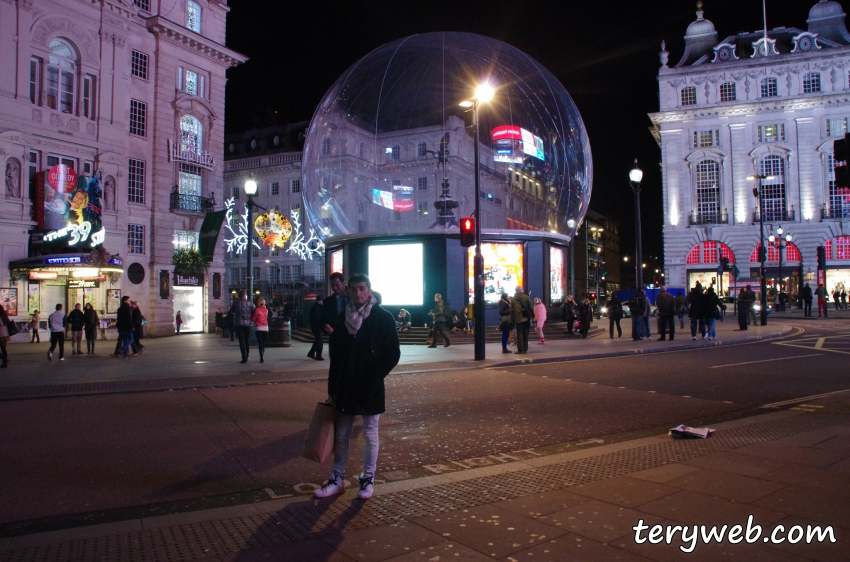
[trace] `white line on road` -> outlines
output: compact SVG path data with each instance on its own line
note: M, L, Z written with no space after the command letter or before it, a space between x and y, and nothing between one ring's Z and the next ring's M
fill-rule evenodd
M762 409L779 408L779 407L796 403L805 402L838 394L850 392L850 389L845 389L817 395L813 395L805 397L792 399L759 406Z
M711 366L707 368L711 368L709 369L735 366L775 361L781 361L791 359L819 356L824 355L821 353L817 354L813 354L800 356L786 357L770 359L754 361L723 365Z

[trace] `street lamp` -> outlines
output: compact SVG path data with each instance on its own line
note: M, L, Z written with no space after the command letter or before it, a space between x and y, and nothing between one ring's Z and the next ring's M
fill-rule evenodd
M790 232L785 233L784 239L783 235L784 232L780 224L775 232L771 232L768 238L769 242L777 248L779 252L779 281L780 305L784 312L784 300L781 294L785 285L784 278L782 274L782 269L783 251L791 242L793 238Z
M492 100L495 90L489 83L483 82L476 87L473 99L461 102L460 107L471 108L472 114L472 125L474 129L474 164L475 232L475 252L473 264L474 269L473 273L474 293L473 297L474 319L474 360L482 362L485 358L485 326L484 303L484 260L481 251L480 179L479 132L479 112L480 104Z
M642 262L642 252L640 206L640 183L643 176L643 172L638 166L638 162L635 158L633 167L629 173L630 185L634 193L635 199L635 218L636 240L636 258L635 262L636 268L636 289L643 289L643 273L640 265Z
M254 204L252 198L257 192L257 183L253 179L249 179L245 182L244 189L248 197L247 208L248 212L247 219L247 274L248 294L252 303L254 294L253 283L253 216L252 216Z
M764 326L767 325L767 309L766 286L766 277L765 260L767 252L764 242L764 211L762 203L763 180L768 179L774 179L773 175L761 175L757 174L745 178L749 180L759 179L759 187L753 187L753 195L758 199L758 211L760 227L760 286L761 298L760 325Z

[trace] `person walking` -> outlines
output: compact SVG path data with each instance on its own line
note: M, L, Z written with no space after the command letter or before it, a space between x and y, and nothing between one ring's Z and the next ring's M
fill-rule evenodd
M269 333L268 318L268 310L264 299L259 297L256 308L253 311L251 319L255 327L255 332L258 344L258 350L260 358L260 363L264 363L265 344Z
M310 312L310 328L314 338L312 346L308 353L308 357L318 361L324 360L322 355L323 349L323 331L322 327L323 305L323 300L316 299Z
M437 339L438 335L444 340L444 347L448 347L452 344L445 332L446 318L448 311L446 305L443 301L441 293L436 293L434 299L435 303L434 307L429 313L433 318L433 340L431 345L428 346L431 348L436 348Z
M847 310L847 295L846 290L842 287L841 294L841 301L842 309Z
M701 284L697 282L694 287L689 293L687 299L689 307L688 315L690 319L690 327L693 340L697 340L696 334L698 329L703 339L706 339L704 305L704 296Z
M52 361L54 349L58 346L59 350L59 361L64 361L64 345L66 317L64 313L62 304L57 304L54 312L48 316L48 325L51 335L51 344L47 354L48 360Z
M67 320L71 327L71 344L72 354L82 354L81 347L82 337L85 323L83 314L80 303L77 303L72 311L68 315Z
M85 337L87 346L87 354L95 354L95 345L99 323L99 317L91 303L87 303L83 312Z
M215 314L215 334L223 334L224 315L222 309L218 308L217 312Z
M134 353L140 354L144 351L145 347L141 342L143 335L144 328L143 327L147 322L136 301L131 301L132 313L133 329L134 339L133 343L134 347Z
M588 333L593 320L593 307L589 299L585 298L579 307L578 313L580 324L580 336L584 339L588 339Z
M328 379L328 403L332 404L336 411L333 467L326 484L314 492L314 497L323 498L345 493L344 472L349 453L350 438L356 415L361 417L365 446L363 471L359 478L358 499L369 499L373 494L379 447L379 418L386 408L384 379L399 362L400 348L394 317L378 304L371 291L371 282L366 274L354 274L348 281L349 302L331 333L330 360Z
M183 323L182 314L181 310L176 313L175 321L176 327L176 335L180 335L182 323Z
M40 312L37 308L33 313L30 319L30 325L32 333L32 338L30 343L40 343L39 329L40 317Z
M511 301L512 320L516 327L516 337L517 349L516 354L526 354L528 351L528 339L530 327L530 322L533 317L533 310L531 301L528 295L523 292L523 288L518 285L515 290L515 294Z
M253 303L247 300L247 291L243 289L239 291L238 299L232 305L230 310L234 315L234 323L242 357L241 363L247 363L250 350L249 340L252 317L255 307Z
M125 358L138 356L137 352L131 353L131 347L134 341L134 328L132 318L132 309L129 296L123 296L116 317L116 325L118 332L118 337L120 348L120 353L114 355Z
M827 312L828 294L823 284L819 284L815 292L818 299L818 317L821 317L821 310L824 317L828 317Z
M545 336L543 330L547 317L547 312L546 307L543 303L540 298L534 298L534 316L535 328L539 337L538 345L545 345Z
M567 334L571 336L573 335L574 326L577 315L577 304L572 295L568 295L562 306L562 318L567 324Z
M749 317L752 313L753 305L755 301L755 294L752 290L750 285L746 285L744 289L739 292L737 301L738 307L738 318L740 331L746 330L749 323Z
M840 292L838 289L834 290L832 295L834 304L834 308L836 311L841 309L840 308Z
M677 309L677 298L667 291L665 286L661 284L659 292L656 298L656 304L658 313L660 333L659 341L666 341L668 327L670 336L668 340L673 341L675 336L675 329Z
M680 330L685 328L684 318L688 311L688 307L686 298L683 293L680 293L675 296L675 302L676 314L678 317L680 324Z
M12 322L4 306L0 304L0 359L2 359L2 364L0 364L0 368L8 368L8 359L7 344L10 339L9 326Z
M803 302L804 306L804 317L811 317L812 313L812 307L813 293L809 283L806 283L801 292L801 298Z
M609 333L610 339L614 339L614 331L615 325L617 330L617 337L621 339L622 331L620 324L620 322L623 316L623 309L621 301L618 298L616 294L612 294L611 298L608 302L607 309L609 320Z
M637 289L633 295L629 298L628 305L632 321L632 337L633 341L644 340L643 334L644 324L643 316L644 312L644 297L642 289Z
M645 338L652 341L650 321L652 308L651 307L651 303L647 294L644 291L643 298L643 316L644 324Z
M510 335L514 328L510 301L509 296L505 293L501 293L500 299L498 303L499 311L500 323L499 327L502 335L502 353L511 353L508 346Z
M703 311L706 333L707 340L716 340L715 321L720 318L721 308L721 303L719 298L711 285L703 296Z

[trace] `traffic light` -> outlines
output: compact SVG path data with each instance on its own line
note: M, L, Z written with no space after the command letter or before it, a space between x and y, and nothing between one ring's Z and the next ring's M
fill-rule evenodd
M730 269L729 262L729 258L725 257L721 257L720 259L720 263L722 270L726 271Z
M848 170L848 160L850 160L850 135L845 134L844 139L836 140L833 143L833 153L834 167L835 183L837 187L850 187L850 170Z
M462 247L470 247L476 244L475 233L475 219L468 217L466 218L462 218L460 222L460 239Z
M824 246L818 246L817 249L818 269L822 270L826 270L826 254Z

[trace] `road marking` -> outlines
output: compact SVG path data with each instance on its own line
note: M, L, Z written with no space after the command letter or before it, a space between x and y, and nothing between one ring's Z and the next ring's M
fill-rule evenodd
M711 369L743 365L759 363L765 362L780 361L791 359L810 357L824 355L822 354L811 354L809 355L777 358L739 363L722 365L713 366L707 367Z
M808 401L843 393L850 392L850 389L845 389L822 394L809 396L778 402L763 405L758 407L761 409L767 409L778 408L787 405L806 402Z
M820 337L822 338L818 338L814 346L814 349L821 349L826 339L825 337Z

